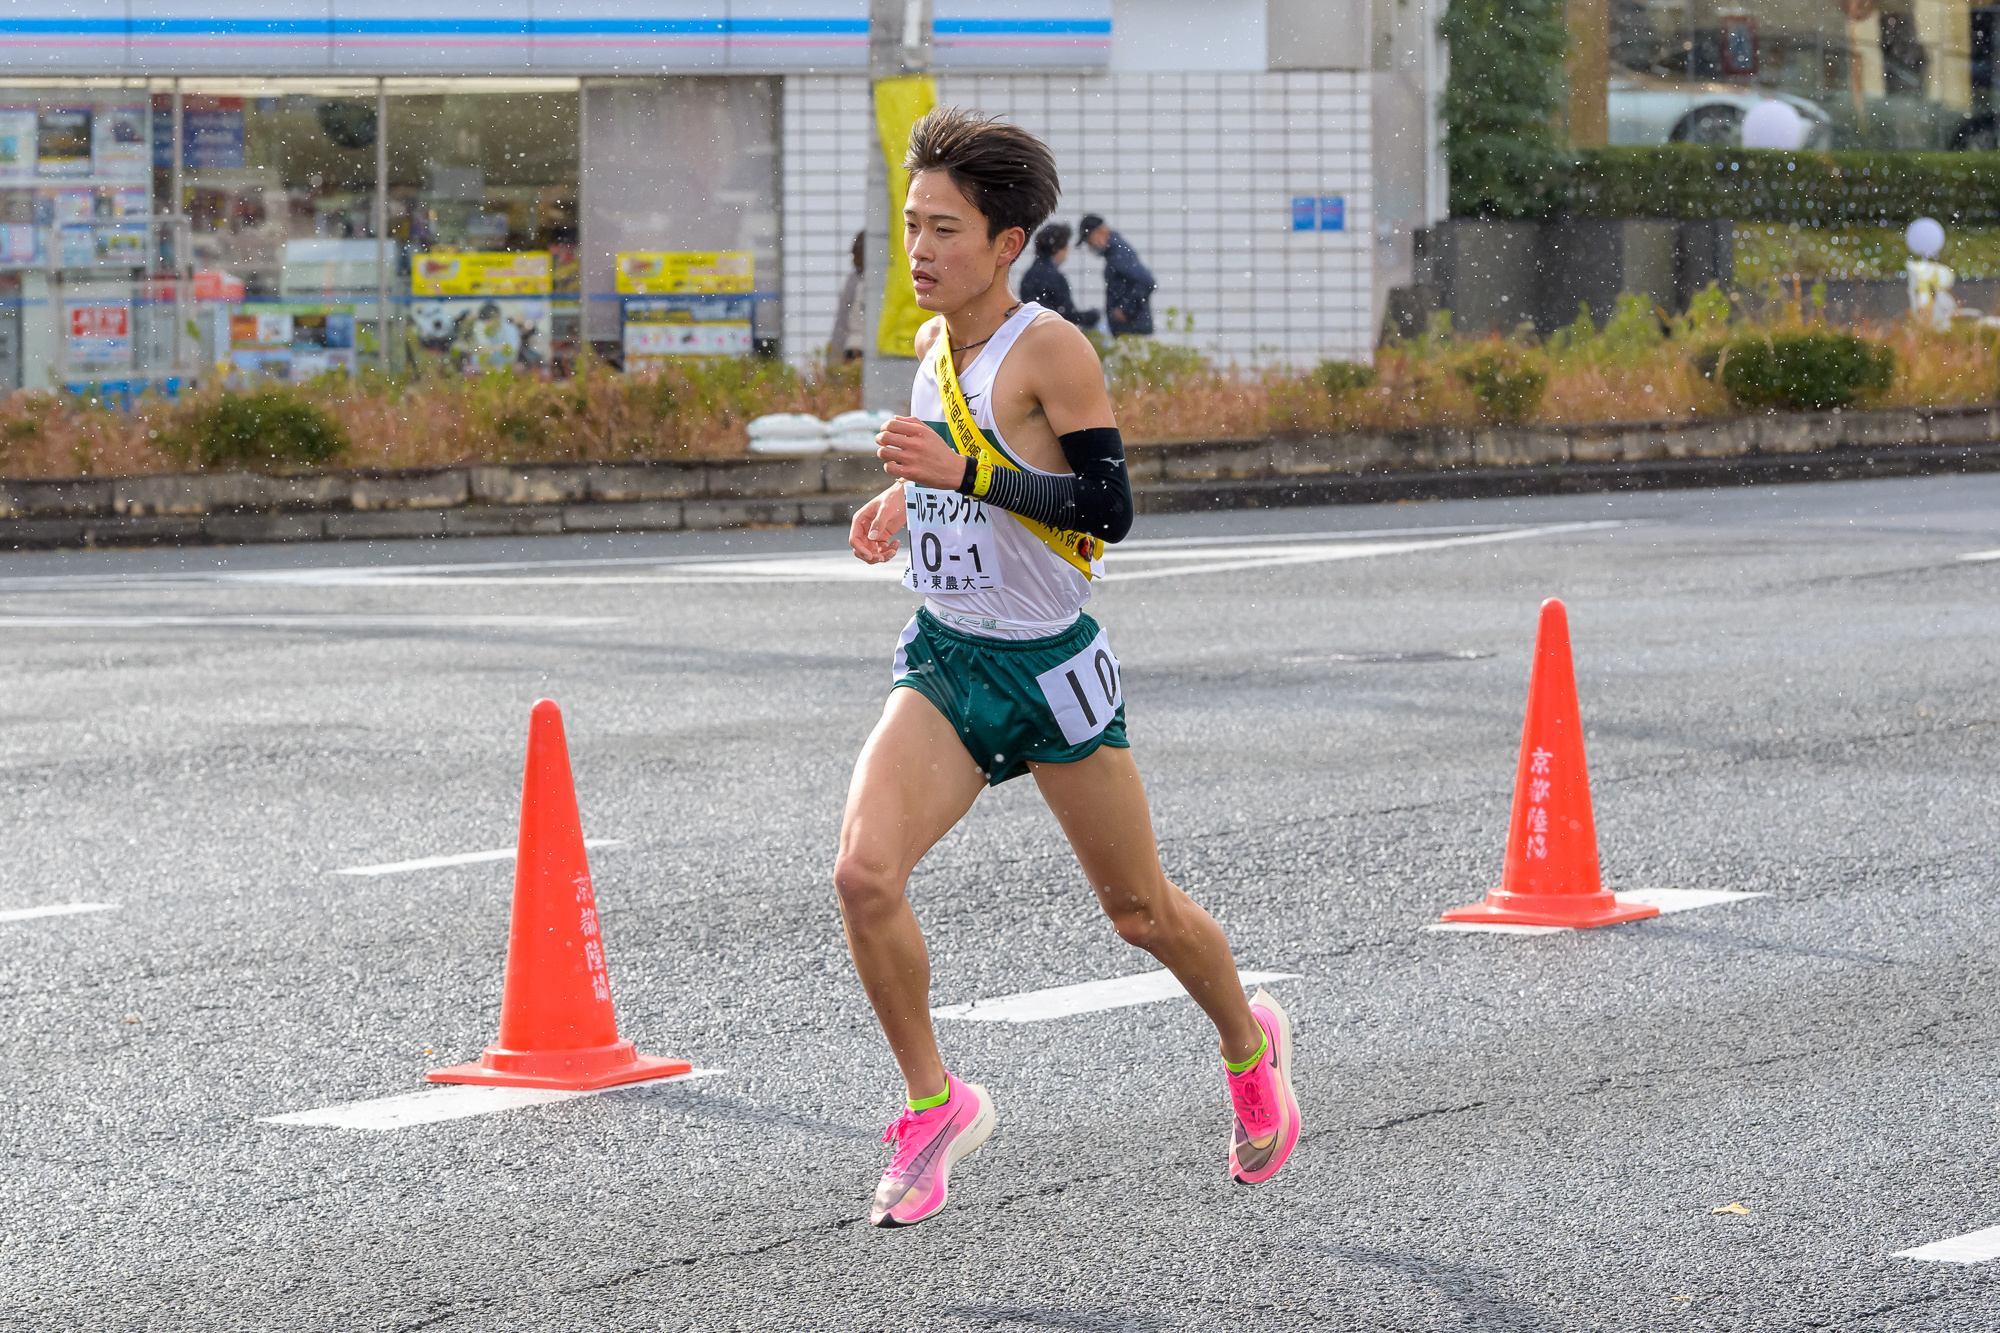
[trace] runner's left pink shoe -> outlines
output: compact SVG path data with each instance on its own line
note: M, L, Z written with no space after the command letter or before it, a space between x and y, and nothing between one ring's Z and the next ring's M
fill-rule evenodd
M1292 1038L1288 1016L1261 987L1251 1002L1251 1013L1267 1036L1267 1046L1256 1065L1242 1074L1229 1073L1228 1081L1236 1116L1230 1151L1230 1172L1237 1184L1258 1184L1272 1177L1288 1159L1300 1133L1300 1120L1292 1083Z
M935 1215L947 1203L950 1168L985 1142L996 1121L992 1099L982 1086L967 1084L947 1074L949 1099L943 1104L921 1112L906 1110L883 1134L883 1140L897 1145L891 1163L881 1177L871 1208L870 1223L882 1227L911 1225Z

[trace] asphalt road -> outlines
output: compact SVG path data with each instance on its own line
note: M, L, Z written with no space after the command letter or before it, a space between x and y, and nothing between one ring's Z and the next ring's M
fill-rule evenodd
M947 1212L913 1231L875 1232L864 1218L900 1087L847 959L828 880L847 772L880 707L909 595L854 568L831 531L17 556L0 559L0 1150L0 1327L11 1329L795 1329L1967 1330L2000 1327L2000 1265L1926 1262L1896 1252L2000 1224L1999 700L2000 562L1960 558L2000 547L2000 477L1146 519L1093 606L1124 662L1131 730L1172 874L1213 911L1295 1017L1305 1138L1279 1179L1252 1191L1226 1180L1227 1101L1210 1030L1185 998L1025 1024L939 1021L950 1066L994 1091L1000 1128L959 1173ZM495 1035L512 868L505 860L359 877L335 870L511 846L529 705L545 694L563 705L587 834L624 842L592 853L621 1028L644 1049L723 1071L694 1080L379 1132L270 1123L266 1117L419 1091L426 1068L472 1058ZM1568 602L1607 884L1763 894L1623 927L1536 937L1434 933L1426 925L1497 880L1538 602ZM914 879L942 1005L1153 970L1106 927L1029 781L992 791ZM111 909L6 920L5 912L78 902Z

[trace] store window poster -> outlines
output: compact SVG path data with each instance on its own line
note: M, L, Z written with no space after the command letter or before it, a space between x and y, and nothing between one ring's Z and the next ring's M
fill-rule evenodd
M89 176L92 171L92 110L85 108L42 108L37 113L37 174L42 177Z
M150 153L146 109L142 106L121 106L98 109L92 119L94 174L101 177L120 178L141 178L148 169Z
M96 213L96 191L90 188L56 190L48 196L52 205L51 222L58 224L92 220Z
M32 109L0 109L0 180L31 180L36 173L37 151L37 114Z
M183 107L183 164L189 169L242 169L245 164L245 117L239 101L239 105L199 109ZM239 99L216 99L221 102Z
M36 266L40 255L37 243L38 230L31 225L10 224L0 226L0 267Z

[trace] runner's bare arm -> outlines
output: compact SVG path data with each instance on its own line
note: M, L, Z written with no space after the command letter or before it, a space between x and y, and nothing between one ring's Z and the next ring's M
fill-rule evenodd
M902 482L897 482L862 506L857 512L850 526L850 548L859 559L871 564L882 563L894 557L900 549L900 544L893 536L905 526L905 512Z

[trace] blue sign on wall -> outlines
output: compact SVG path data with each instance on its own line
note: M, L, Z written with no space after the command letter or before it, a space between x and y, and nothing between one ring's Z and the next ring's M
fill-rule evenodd
M1313 231L1344 231L1344 196L1294 196L1291 201L1292 230L1296 232Z

